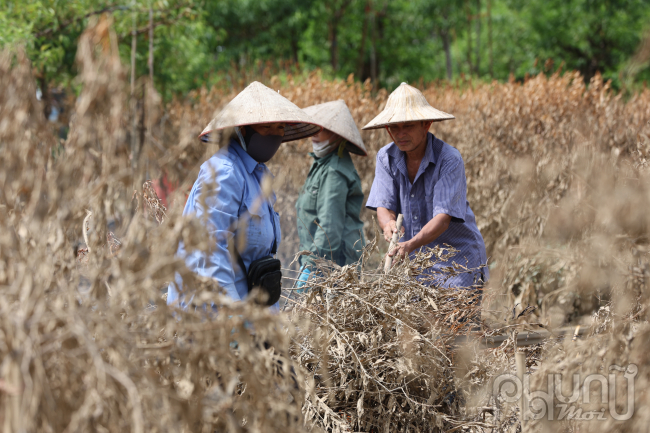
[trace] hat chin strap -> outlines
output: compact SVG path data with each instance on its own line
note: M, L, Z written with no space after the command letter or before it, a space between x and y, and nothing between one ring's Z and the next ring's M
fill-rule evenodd
M235 127L235 131L240 141L240 143L243 149L247 152L247 146L245 141L240 131L240 128L242 127L237 126L239 127Z
M395 140L390 131L388 126L385 126L386 131L389 135L393 141L394 143L395 141Z

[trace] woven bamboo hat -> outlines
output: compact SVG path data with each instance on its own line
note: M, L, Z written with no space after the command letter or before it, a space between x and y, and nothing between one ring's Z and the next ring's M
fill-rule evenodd
M436 109L429 104L423 94L417 89L403 82L400 86L391 93L388 99L386 106L383 111L365 126L361 129L376 129L388 126L393 124L417 121L440 121L454 119L454 116Z
M367 152L359 131L350 111L343 99L310 106L302 109L324 128L337 134L353 145L347 149L353 153L360 155L367 156Z
M210 122L200 135L201 138L213 131L231 127L258 124L283 122L287 124L285 128L285 134L282 141L286 142L309 137L319 132L322 128L306 113L290 101L276 92L256 81L249 85L224 107L222 111Z

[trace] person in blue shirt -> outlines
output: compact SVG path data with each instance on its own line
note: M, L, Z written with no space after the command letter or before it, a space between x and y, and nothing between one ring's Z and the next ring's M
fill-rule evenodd
M485 244L467 198L467 185L463 160L458 150L428 132L432 122L453 119L452 115L438 110L431 106L420 91L404 82L389 96L385 109L362 129L386 129L393 141L377 152L376 173L366 205L369 209L376 210L378 222L384 233L385 239L389 241L397 230L396 218L399 213L403 215L403 238L388 255L404 257L424 248L443 247L449 245L459 251L456 255L433 266L431 276L435 285L445 287L482 287L489 277ZM444 269L455 263L467 269L450 277Z
M193 186L184 209L183 215L192 215L207 221L209 231L217 245L209 254L202 251L186 251L183 244L179 245L177 254L185 259L187 266L199 275L214 278L234 301L245 300L249 290L246 271L238 264L238 257L232 257L228 245L238 245L237 251L245 268L249 269L254 261L275 254L281 241L281 233L278 213L274 209L276 197L272 191L263 194L262 179L270 174L265 164L277 151L281 143L308 137L317 133L322 129L306 113L282 96L258 82L254 82L231 101L203 131L201 137L205 142L213 131L235 127L235 133L226 147L214 155L202 165L197 179ZM195 294L184 287L178 274L175 281L169 285L167 303L184 309L190 305ZM271 308L278 310L277 301Z

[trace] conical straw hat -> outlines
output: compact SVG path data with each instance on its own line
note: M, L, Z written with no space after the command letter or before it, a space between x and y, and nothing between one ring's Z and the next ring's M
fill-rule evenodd
M383 111L361 129L377 129L394 124L417 121L440 121L454 119L453 115L443 112L432 107L420 91L406 83L402 83L399 87L392 92Z
M357 154L367 156L367 152L359 131L350 111L343 100L339 100L315 105L302 109L317 122L325 128L339 135L353 145L348 151Z
M313 119L297 106L278 93L258 82L253 82L228 103L224 108L208 125L199 136L202 137L213 131L231 127L258 124L283 122L287 123L284 136L282 141L286 142L312 136L322 129Z

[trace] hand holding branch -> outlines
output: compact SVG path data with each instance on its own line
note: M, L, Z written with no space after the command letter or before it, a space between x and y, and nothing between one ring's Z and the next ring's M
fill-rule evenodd
M384 225L384 234L386 238L387 231L391 233L390 244L389 249L389 253L386 258L384 272L388 272L392 265L392 259L394 255L393 251L398 244L398 240L399 240L402 229L403 215L399 214L396 221L392 219L389 220L387 224Z
M393 246L393 248L389 250L388 255L390 257L396 257L399 259L403 259L412 252L415 248L409 240L404 242L400 242Z
M399 232L400 237L404 232L404 228L402 226L398 231L397 224L397 223L395 219L391 219L385 224L383 229L384 237L387 242L391 242L393 238L393 236Z

